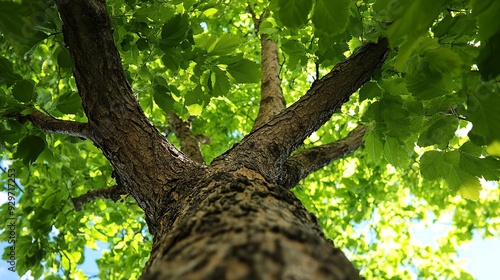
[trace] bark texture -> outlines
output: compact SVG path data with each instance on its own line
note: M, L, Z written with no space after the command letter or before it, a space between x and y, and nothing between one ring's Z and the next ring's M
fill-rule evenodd
M347 138L323 147L314 148L290 156L303 140L327 121L334 112L364 83L369 80L375 69L382 65L388 52L387 40L383 39L376 43L367 43L348 59L334 67L330 73L313 84L308 92L298 101L285 109L279 84L276 43L263 36L262 45L263 70L261 116L253 131L238 144L206 166L196 144L183 148L189 156L176 149L146 118L125 77L118 52L115 46L105 0L55 0L63 23L63 34L71 55L76 82L88 120L85 124L56 120L38 112L33 113L26 118L48 132L81 136L91 140L103 153L113 166L117 185L108 190L94 191L86 196L74 199L76 207L98 196L114 199L125 193L131 195L143 210L154 242L151 257L144 270L142 279L359 279L358 273L342 252L323 236L315 217L307 212L301 204L288 189L308 174L360 146L365 129L361 127L353 131ZM178 137L193 140L184 123L171 116L171 121Z
M261 86L261 98L259 111L252 130L255 130L271 120L275 116L283 111L286 105L283 95L281 85L281 81L279 77L279 68L280 68L278 56L278 44L270 39L264 33L261 37L261 67L263 76Z
M337 65L326 75L313 83L309 91L296 102L265 124L246 136L229 151L214 160L212 165L220 164L225 165L229 163L237 167L244 166L259 173L269 182L276 183L282 181L284 163L293 151L297 149L309 135L323 125L349 98L352 94L371 78L375 70L383 64L388 53L388 40L383 38L377 43L366 43L347 59Z
M33 112L26 115L17 114L9 116L16 118L20 121L23 122L27 120L31 122L38 127L48 133L64 134L66 135L78 137L84 139L91 139L90 130L88 124L72 121L67 121L56 119L43 113L42 112L32 108Z
M348 136L338 141L320 146L307 149L294 154L288 158L283 167L283 175L280 179L279 184L287 188L292 188L308 175L331 163L334 160L339 159L356 150L363 144L363 137L368 129L366 126L360 125L357 128L350 132Z
M242 175L235 176L224 173L213 176L200 183L195 195L185 208L185 212L179 215L171 231L164 234L153 250L148 269L142 279L150 280L159 279L335 279L358 279L358 272L340 250L334 248L332 242L325 239L315 217L306 211L299 200L290 192L281 186L269 184L265 181L256 178L252 179Z
M101 198L109 199L115 201L120 200L121 196L127 194L124 188L118 185L113 186L106 189L99 189L93 190L85 194L75 198L72 198L72 200L75 210L80 211L83 204L87 203L93 200Z

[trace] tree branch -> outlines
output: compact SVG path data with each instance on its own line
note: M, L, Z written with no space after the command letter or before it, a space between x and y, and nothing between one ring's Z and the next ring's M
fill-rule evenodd
M363 145L363 137L368 129L366 126L360 125L348 134L348 136L335 142L297 152L288 158L284 164L283 171L279 184L289 189L297 185L299 181L303 179L308 175L318 170L334 161L343 157L353 152Z
M186 122L179 118L175 113L171 112L169 116L169 123L171 127L172 131L179 140L181 147L181 151L197 163L204 164L204 159L200 148L200 144L197 137L192 133L191 126L191 122Z
M16 115L15 117L21 121L27 120L31 122L36 126L42 130L48 133L61 134L67 135L74 136L85 139L91 139L91 135L90 128L87 123L83 123L72 121L64 120L60 120L53 117L45 114L40 111L35 109L36 110L27 115Z
M261 13L260 17L257 17L257 15L253 9L250 3L248 1L247 5L246 10L251 16L254 23L255 34L258 34L259 32L260 26L263 21L270 15L270 10L267 8L266 7L262 13Z
M82 195L75 198L71 198L76 211L81 211L82 205L96 199L103 198L112 200L116 202L120 199L122 195L126 195L127 193L123 187L119 185L115 185L106 189L102 189L92 190Z
M224 154L214 160L213 165L222 162L232 162L235 166L239 166L254 170L265 177L270 182L279 183L283 165L293 151L301 145L306 138L324 124L331 116L337 110L366 82L370 80L375 70L383 64L389 51L387 39L383 38L377 43L366 43L347 59L337 65L324 77L314 82L308 92L292 105L264 125L247 135L240 143Z
M279 74L280 67L278 53L278 45L276 41L271 40L267 34L260 34L261 48L261 70L263 75L261 83L261 97L258 115L253 126L252 131L262 126L285 109L286 103L283 96ZM256 31L256 35L259 31L260 25L265 18L269 15L269 10L265 10L259 18L257 16L249 4L246 9L251 15L254 22L254 27Z
M261 34L261 68L263 76L261 84L261 97L259 111L252 130L259 128L285 109L286 105L283 95L281 85L281 81L279 77L279 70L280 68L278 54L278 44L270 39L266 34Z
M63 22L63 33L65 42L69 49L71 56L75 78L82 101L82 104L91 125L99 124L104 120L108 120L127 115L127 111L138 111L137 102L127 81L122 66L120 56L114 42L111 24L108 15L105 1L87 0L74 1L56 0L58 10ZM115 125L121 122L117 119ZM107 114L112 110L113 114Z
M116 177L120 183L145 212L147 222L151 233L155 235L160 226L156 222L166 209L166 202L173 182L179 182L187 172L193 178L202 173L203 167L190 159L174 147L152 124L145 115L128 82L121 63L121 58L115 45L112 28L105 0L81 0L75 1L55 0L63 25L64 40L69 49L75 79L95 145L99 148L115 169Z

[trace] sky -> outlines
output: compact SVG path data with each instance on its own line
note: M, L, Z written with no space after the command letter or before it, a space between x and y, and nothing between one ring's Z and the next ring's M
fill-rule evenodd
M500 238L495 238L484 240L475 231L474 233L472 241L461 245L457 251L457 255L463 264L463 268L477 280L499 280L500 271ZM444 235L446 231L445 226L451 223L441 220L429 227L423 228L416 231L416 239L425 244L434 244L436 240Z
M465 269L470 272L477 280L496 280L500 278L500 240L499 238L487 240L483 240L476 235L470 243L462 246L459 252L459 256L466 259Z

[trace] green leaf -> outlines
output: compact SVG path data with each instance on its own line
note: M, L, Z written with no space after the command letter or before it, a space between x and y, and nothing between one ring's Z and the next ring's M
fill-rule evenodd
M43 32L37 31L41 28L36 28L36 25L49 23L46 14L48 11L44 9L40 10L44 6L31 5L27 0L22 3L23 4L4 1L2 1L0 12L0 30L3 36L22 53L27 52L49 36ZM41 16L43 20L39 20Z
M459 163L460 155L459 151L455 150L451 151L449 151L444 153L444 162L445 162L452 165L458 165Z
M382 117L387 126L387 130L386 133L388 136L395 137L401 140L408 138L411 134L411 124L409 116L409 112L399 106L399 104L395 102L385 102L384 109L382 113Z
M210 99L210 95L204 93L200 85L199 85L192 90L187 92L185 96L184 95L185 100L184 104L187 106L194 104L203 104L207 105Z
M211 73L213 73L209 70L205 70L200 77L200 85L204 86L205 90L206 88L209 93L212 91L212 80Z
M148 40L144 38L140 38L140 39L135 42L137 43L135 43L139 51L144 51L149 49L149 45Z
M279 9L278 12L278 16L281 22L286 26L290 28L294 29L298 28L307 23L309 14L312 8L312 0L278 0Z
M387 137L384 146L384 158L391 164L396 167L406 167L405 164L409 162L408 161L409 158L407 154L403 148L402 149L403 144L398 139L390 137Z
M38 136L34 135L30 135L22 139L18 145L14 157L22 159L23 163L27 166L34 162L45 148L46 147L46 143L44 139Z
M459 164L460 168L469 174L478 177L482 177L486 180L490 180L497 181L500 179L500 161L492 157L480 158L476 156L469 154L463 151L460 155L460 159Z
M172 71L178 71L180 67L181 62L181 58L176 53L172 52L167 52L166 54L162 56L161 60L165 66L169 68Z
M314 8L314 12L312 17L312 21L317 29L324 32L328 34L338 34L344 32L347 26L349 20L350 12L350 4L351 4L349 0L317 0Z
M208 52L208 49L212 48L210 47L214 45L215 45L217 40L217 36L212 35L207 33L204 33L196 35L195 34L194 38L196 46Z
M8 87L12 86L15 82L22 79L23 78L19 75L14 73L13 66L13 64L7 59L3 57L0 57L0 83L5 83Z
M7 97L5 93L1 88L0 90L0 109L3 109L7 103L8 98Z
M12 90L12 95L13 93L14 98L20 102L26 102L24 103L31 102L35 97L35 83L31 80L24 80L24 79L15 83L15 84Z
M367 150L367 154L369 158L370 158L372 162L378 162L382 156L384 150L383 144L379 139L375 133L368 133L365 138L365 149Z
M468 155L476 157L480 157L482 154L482 148L473 144L471 141L467 141L460 147L459 151Z
M297 54L306 54L307 52L306 48L303 44L296 40L285 40L281 45L281 47L285 53L286 52L288 55Z
M479 1L475 0L477 1L473 1L473 13L477 16L478 20L479 32L479 38L481 42L491 37L500 32L500 23L498 20L498 16L500 13L500 1L485 0Z
M433 22L443 6L448 0L420 0L418 1L412 1L410 5L401 17L393 23L389 29L387 34L391 42L395 42L405 37L409 40L417 40L419 35L423 33Z
M268 18L261 22L261 23L259 27L259 34L264 34L271 35L275 34L278 30L276 27L276 23L275 20L271 20Z
M199 104L194 104L187 106L187 109L190 115L195 116L196 116L200 115L203 110L203 106Z
M152 86L154 91L159 93L162 94L168 93L171 92L171 91L166 80L162 77L161 76L157 76L153 81Z
M455 135L458 125L458 120L455 116L446 115L435 118L428 128L423 132L421 134L417 142L420 147L424 147L432 145L442 145L447 146L449 142Z
M63 94L57 99L57 103L56 108L61 112L65 114L76 114L80 112L82 112L83 108L82 107L82 102L80 96L75 92L70 91Z
M41 205L43 209L49 210L54 208L54 205L58 205L58 201L59 202L56 195L57 191L55 192L53 191L45 196L44 199L43 203Z
M473 143L480 146L489 144L494 140L500 140L500 115L498 112L498 108L500 108L500 95L497 88L491 87L487 85L483 85L478 88L475 93L468 97L466 116L469 121L474 125L469 133L469 136Z
M477 27L476 20L472 17L467 15L447 14L438 24L432 27L434 34L434 38L440 38L440 40L467 40L477 33Z
M178 46L183 40L187 39L187 35L189 30L189 19L187 14L177 14L168 20L164 25L162 29L161 37L162 37L161 45L170 48Z
M459 164L460 160L460 151L452 151L444 153L442 166L445 170L444 178L449 188L456 192L463 197L473 200L477 200L479 197L479 192L482 188L478 178L469 174L462 170Z
M63 68L72 68L72 64L69 50L65 48L62 48L58 54L57 57L57 61L59 66Z
M237 62L233 64L228 65L227 70L232 77L239 83L259 83L262 77L262 74L260 70L260 66L256 63L246 59Z
M367 100L365 99L370 99L381 96L381 90L379 86L378 86L376 82L368 82L360 89L359 94L360 101Z
M405 81L407 88L417 100L427 100L431 99L450 93L450 91L443 82L443 74L437 72L431 71L429 63L426 61L420 61L412 72L405 76Z
M426 151L420 158L420 171L423 178L427 180L435 180L444 177L447 171L444 167L444 157L442 152L436 151Z
M23 138L24 134L19 129L23 127L17 121L12 120L5 122L11 124L14 122L18 123L12 127L12 124L10 128L11 129L7 129L3 130L3 127L0 136L0 141L8 144L12 145L19 142L22 136Z
M454 76L460 75L462 71L463 62L459 55L455 52L448 49L440 48L438 49L433 49L427 50L423 52L423 56L426 58L429 63L429 67L432 73L439 72L445 74L450 74Z
M494 1L495 0L471 0L472 10L473 8L473 13L478 14L485 12L490 6Z
M157 91L154 91L153 96L153 98L158 107L168 114L173 108L174 104L174 100L169 93L165 92L162 93Z
M426 106L423 107L424 111L423 113L430 116L441 113L444 111L448 110L451 108L456 108L458 105L457 96L451 95L442 95L444 96L437 97L433 99L429 102L426 102ZM422 101L415 101L421 104L422 104Z
M481 42L481 46L479 55L477 59L477 64L482 78L487 81L494 79L500 74L500 68L497 61L500 61L500 32L494 35L486 40Z
M452 165L449 171L444 179L449 187L454 190L460 195L465 198L467 198L476 201L479 199L479 192L482 188L478 178L470 175L463 171L456 165Z
M421 35L426 32L441 10L442 6L449 0L419 0L417 1L412 1L409 7L405 10L404 14L391 25L387 32L387 36L392 46L400 43L399 54L394 66L398 69L402 69L402 68L415 46ZM403 43L400 42L404 39Z
M215 40L207 49L208 54L213 55L218 55L227 54L235 50L243 41L242 39L233 36L228 34L225 34Z
M282 50L289 56L289 61L287 61L287 63L291 69L295 69L298 65L304 66L307 64L308 60L307 54L307 50L303 44L296 40L285 40L281 45Z
M133 17L134 21L145 22L155 21L159 22L163 21L168 18L174 17L174 13L171 7L167 5L145 6L140 7L134 3L132 6L134 10Z
M212 90L211 92L213 96L223 96L227 94L229 90L230 86L229 80L225 73L217 67L215 67L211 75L212 86Z
M369 105L369 106L366 110L362 118L362 121L367 122L375 121L379 122L383 122L382 118L382 114L383 110L382 102L378 101L376 101Z
M228 65L236 63L243 59L243 55L241 54L237 54L239 55L231 56L232 55L226 56L222 56L218 57L216 61L217 61L218 64L223 64Z

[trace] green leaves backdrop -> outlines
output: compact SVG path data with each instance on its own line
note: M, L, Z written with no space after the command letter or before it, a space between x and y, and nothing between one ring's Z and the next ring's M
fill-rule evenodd
M474 279L464 271L455 253L456 248L478 234L484 238L499 237L500 117L499 67L500 41L500 1L416 0L337 0L271 0L232 1L210 0L166 1L108 0L115 38L129 81L145 112L158 129L167 133L168 113L173 111L184 119L194 116L193 130L210 138L210 145L201 146L207 162L224 152L251 130L258 108L260 73L259 40L247 5L259 16L269 10L270 16L261 23L259 31L280 42L281 76L286 101L290 103L305 93L312 82L354 51L364 42L387 36L393 49L381 72L361 89L332 119L305 142L305 147L327 143L344 136L359 122L370 126L364 148L308 177L294 191L308 209L317 215L325 232L337 245L345 249L367 279L433 279L437 274L444 279ZM98 261L99 279L136 279L146 260L151 243L140 208L128 197L117 203L100 200L85 205L82 212L75 212L70 199L88 191L113 185L112 168L92 144L70 136L46 135L29 123L8 118L0 124L1 160L17 171L18 184L17 271L21 276L29 270L36 279L88 279L82 270L84 248L97 249L98 241L110 245ZM53 3L39 0L1 0L0 8L0 114L5 117L15 114L28 114L33 107L60 119L86 121L72 74L71 61L61 33L61 23ZM415 226L430 226L443 217L451 217L448 229L433 247L415 240ZM496 182L482 188L483 179ZM5 203L0 211L5 217L7 209ZM178 144L174 136L168 135L169 141ZM5 171L1 180L8 180ZM1 239L8 239L4 230Z

